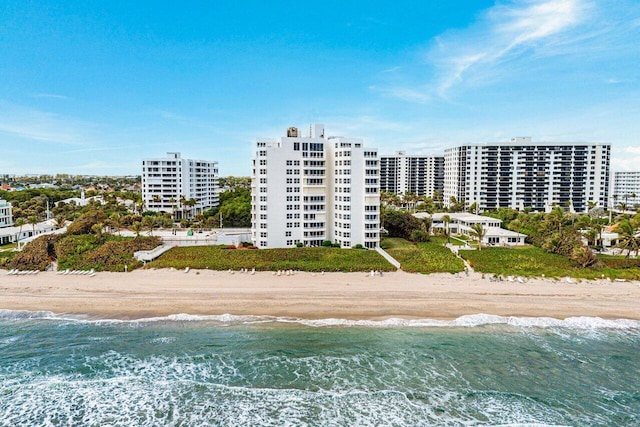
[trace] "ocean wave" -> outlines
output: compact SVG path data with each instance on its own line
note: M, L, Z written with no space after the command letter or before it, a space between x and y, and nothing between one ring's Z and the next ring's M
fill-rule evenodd
M380 320L356 320L335 318L317 319L308 319L292 317L281 317L261 315L235 315L231 314L211 315L194 315L184 313L164 316L134 319L93 319L86 315L56 314L52 312L46 311L0 310L0 321L41 320L48 320L78 322L97 324L173 322L210 322L222 325L235 325L269 323L298 324L310 327L361 327L384 328L409 327L431 328L442 327L458 327L469 328L493 325L503 325L521 328L564 328L578 330L613 329L640 329L640 321L629 319L605 319L598 317L571 317L564 319L545 317L528 317L504 316L485 314L464 315L452 320L391 318Z

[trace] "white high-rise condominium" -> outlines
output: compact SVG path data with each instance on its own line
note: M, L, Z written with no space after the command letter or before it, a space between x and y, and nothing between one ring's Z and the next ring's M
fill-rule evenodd
M2 199L0 199L0 228L4 227L8 227L13 225L12 212L12 204Z
M403 151L397 151L395 155L385 156L380 156L380 185L381 191L385 191L397 194L413 193L419 196L433 197L437 190L442 195L444 176L444 157L432 155L408 155Z
M319 246L326 240L339 243L341 247L352 247L360 244L368 249L379 246L380 212L379 180L380 170L377 150L365 148L362 139L338 137L325 138L323 125L316 124L308 137L302 137L294 127L287 129L287 136L276 139L258 139L253 163L252 184L252 238L255 245L262 248L293 247L299 242L306 246Z
M506 207L521 210L528 208L534 211L550 211L555 205L577 212L585 212L592 206L606 207L609 195L610 143L556 142L532 142L531 137L517 137L506 143L493 143L462 145L445 150L444 179L444 203L450 203L452 197L468 206L475 204L478 210L488 210Z
M612 203L616 205L615 208L618 208L620 203L624 203L627 207L627 209L633 209L635 206L640 204L640 171L631 171L627 172L614 172L614 178L612 196Z
M164 158L143 159L142 164L142 196L145 209L157 212L170 212L175 219L190 218L199 213L218 205L218 173L217 162L211 161L186 159L181 157L180 153L171 152Z

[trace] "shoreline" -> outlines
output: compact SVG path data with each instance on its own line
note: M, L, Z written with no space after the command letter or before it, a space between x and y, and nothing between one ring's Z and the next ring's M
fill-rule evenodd
M0 269L0 310L48 311L61 315L85 315L97 319L133 320L181 314L197 316L230 314L234 316L269 316L277 318L367 320L379 321L392 318L411 320L419 319L452 320L468 315L485 314L508 317L547 317L561 320L572 317L598 317L604 319L640 320L640 282L611 282L600 280L567 282L552 279L538 278L523 282L492 282L478 273L452 275L447 273L424 275L399 271L373 277L365 273L321 273L299 272L291 276L277 276L271 272L246 273L204 270L192 270L187 273L181 270L162 269L158 270L138 270L128 273L99 272L94 277L62 275L51 272L41 272L37 275L13 276Z

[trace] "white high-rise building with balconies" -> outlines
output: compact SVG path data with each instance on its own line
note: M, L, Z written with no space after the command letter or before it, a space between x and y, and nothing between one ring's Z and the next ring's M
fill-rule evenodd
M13 225L12 209L12 204L6 201L7 200L0 199L0 228L4 227L8 227Z
M170 152L163 158L143 159L142 164L142 196L145 209L150 211L171 213L175 219L190 218L209 209L218 205L218 173L217 162L182 158L179 152Z
M633 210L636 205L640 205L640 171L628 171L624 172L615 172L612 193L612 201L616 206L613 208L618 208L620 203L624 203L629 210ZM615 202L613 199L615 196Z
M444 203L449 204L452 197L468 206L475 204L478 210L489 210L505 207L521 210L526 208L536 211L548 211L557 205L576 212L585 212L592 206L606 207L609 195L610 143L560 142L532 142L531 137L518 137L507 143L493 143L462 145L445 150L444 171Z
M385 156L380 156L381 171L380 175L381 191L385 191L397 194L404 194L411 193L421 196L433 197L437 191L442 195L444 176L444 157L433 155L408 155L403 151L397 151L395 155Z
M379 182L380 168L377 150L365 148L362 138L325 137L323 125L316 124L307 137L299 135L298 129L293 127L287 130L287 136L276 139L257 139L252 176L252 239L255 245L262 248L293 247L299 242L306 246L319 246L327 240L345 247L360 245L372 249L379 245L380 222L380 207Z

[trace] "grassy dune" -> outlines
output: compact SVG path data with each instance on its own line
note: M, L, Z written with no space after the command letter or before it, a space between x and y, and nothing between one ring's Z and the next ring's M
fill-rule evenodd
M432 238L431 242L419 243L413 243L401 238L385 238L382 242L381 246L393 257L400 262L402 270L407 272L428 273L446 272L453 273L459 272L464 270L464 263L458 258L447 248L442 245L443 240L438 238Z
M206 246L204 247L179 247L171 249L156 260L146 265L151 268L167 268L171 267L179 269L188 267L197 269L228 270L250 269L254 268L258 271L292 270L311 271L327 271L350 272L375 270L384 271L395 271L394 267L375 251L367 250L328 248L302 248L253 250L239 249L228 249L224 246Z
M549 253L540 248L529 246L511 248L493 247L485 248L480 251L466 250L460 250L460 255L467 260L476 271L491 274L510 275L560 277L569 276L578 278L593 279L600 278L604 275L613 279L620 278L631 280L640 280L640 260L629 260L629 267L625 266L627 261L622 257L601 256L599 265L592 268L579 268L572 260L560 255Z

